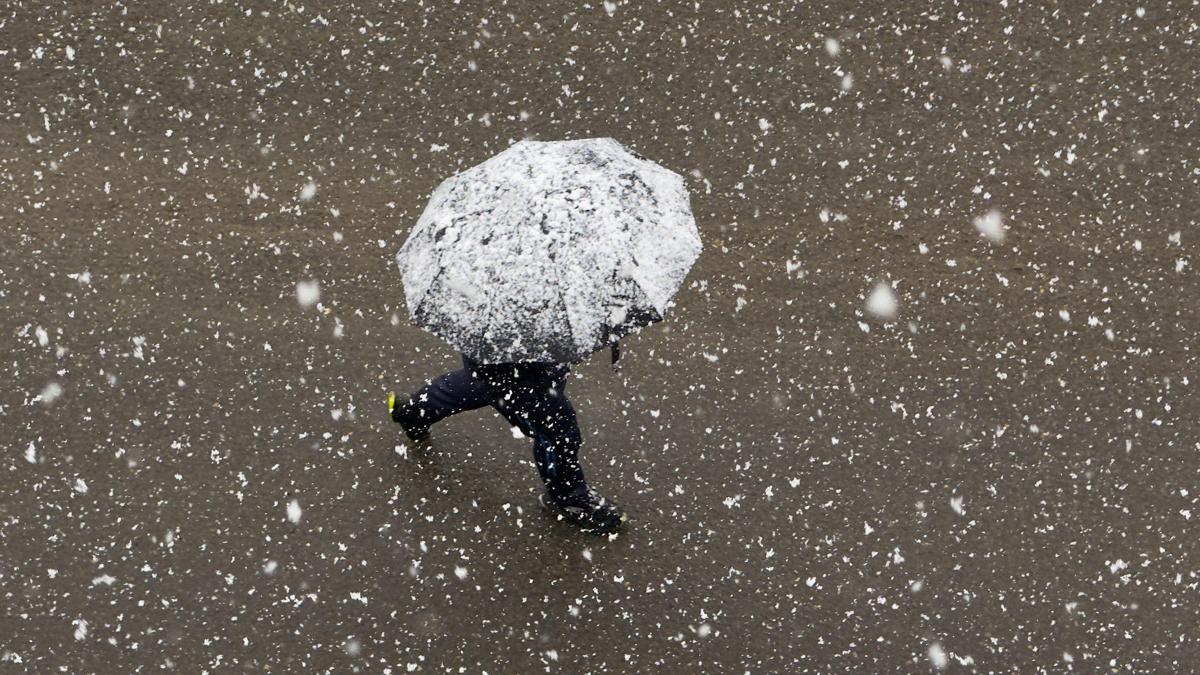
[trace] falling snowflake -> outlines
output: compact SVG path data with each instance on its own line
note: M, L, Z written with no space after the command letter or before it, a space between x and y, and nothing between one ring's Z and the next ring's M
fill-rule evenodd
M888 320L895 318L898 310L898 300L894 292L888 283L881 281L873 288L866 301L866 308L869 313L878 318Z
M287 516L289 521L293 523L299 523L302 517L302 509L297 499L292 499L287 506Z
M948 664L948 658L941 644L937 642L932 642L928 648L928 658L933 667L937 670L944 670Z
M316 304L320 298L320 285L318 281L314 280L309 280L296 283L296 294L297 300L302 307L307 308Z
M48 383L34 400L48 406L53 404L63 393L63 387L54 381Z
M1006 234L1003 214L996 210L992 210L973 219L973 224L980 233L994 243L998 244L1003 242Z

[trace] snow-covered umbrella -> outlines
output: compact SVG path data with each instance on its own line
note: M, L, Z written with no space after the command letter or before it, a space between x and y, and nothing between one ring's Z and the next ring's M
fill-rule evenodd
M478 165L444 181L436 190L397 256L407 304L414 321L480 362L576 362L638 328L660 319L702 248L683 178L608 138L552 142L522 141Z

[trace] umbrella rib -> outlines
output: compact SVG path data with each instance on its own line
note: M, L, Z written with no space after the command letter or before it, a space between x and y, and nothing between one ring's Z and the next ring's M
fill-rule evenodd
M434 287L445 271L444 267L440 266L440 257L439 255L437 271L426 288L425 291L419 299L415 307L410 311L411 315L415 318L429 297Z
M439 247L435 247L436 259L432 264L437 271L426 288L425 292L414 309L411 314L415 316L417 312L429 296L438 280L442 277L446 269L443 263L446 253L446 249Z
M641 280L636 276L631 274L628 278L632 281L634 285L643 295L647 303L657 311L654 300L651 295L642 284ZM642 267L637 261L636 256L632 253L630 253L630 257L634 262L636 267Z
M557 289L557 295L562 308L572 346L574 347L578 345L578 342L574 327L571 320L571 316L563 291L560 279ZM558 277L557 270L556 277Z
M564 285L560 269L554 265L552 268L556 282L555 286L556 294L561 305L564 318L568 328L568 332L573 349L578 345L577 337L574 326L571 319L570 309L564 294ZM557 255L549 257L553 260L557 261Z

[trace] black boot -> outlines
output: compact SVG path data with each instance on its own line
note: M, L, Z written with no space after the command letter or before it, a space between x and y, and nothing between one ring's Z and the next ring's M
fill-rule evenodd
M422 443L428 441L430 428L428 425L423 425L410 419L409 405L396 405L396 398L394 392L388 392L388 406L390 415L395 423L400 424L409 440L415 443Z
M573 524L587 532L599 535L606 535L617 531L627 519L625 512L618 506L588 487L570 495L557 497L547 491L541 498L543 505L557 512L559 519Z
M605 535L616 531L626 519L626 514L612 502L600 496L588 486L578 459L579 442L577 434L569 434L555 439L535 433L534 454L536 465L547 490L541 498L542 504L557 512L557 517L573 524L590 533Z

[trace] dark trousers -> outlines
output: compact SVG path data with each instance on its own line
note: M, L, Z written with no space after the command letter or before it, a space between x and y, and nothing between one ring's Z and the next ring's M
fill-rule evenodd
M533 440L533 452L536 465L548 492L554 497L564 497L585 491L587 487L578 458L581 437L574 409L564 393L569 369L564 365L530 363L480 364L464 356L464 368L443 374L413 394L406 404L397 409L395 417L410 430L421 431L454 414L491 405L511 424Z

